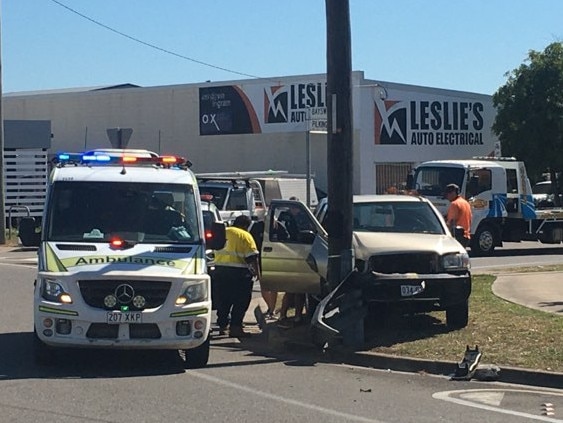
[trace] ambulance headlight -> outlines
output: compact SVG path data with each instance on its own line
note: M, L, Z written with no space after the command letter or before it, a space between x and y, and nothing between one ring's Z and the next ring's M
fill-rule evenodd
M208 292L207 285L206 281L200 282L188 285L182 294L177 298L176 303L178 305L193 303L204 301L208 300Z
M68 304L72 303L72 299L70 295L65 291L60 281L51 279L42 279L41 284L41 295L44 300Z

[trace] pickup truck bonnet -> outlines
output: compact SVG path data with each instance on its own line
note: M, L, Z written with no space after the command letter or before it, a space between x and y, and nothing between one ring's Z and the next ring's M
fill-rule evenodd
M361 259L366 260L373 255L378 253L385 254L389 254L408 251L424 251L435 252L439 254L461 251L462 247L455 239L448 235L438 234L434 235L428 234L404 233L384 233L362 232L353 232L353 239L354 249L356 259Z

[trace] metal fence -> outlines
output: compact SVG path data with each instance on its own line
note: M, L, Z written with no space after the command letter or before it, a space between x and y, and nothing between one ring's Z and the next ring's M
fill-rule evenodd
M48 168L47 151L44 149L4 149L5 210L6 214L16 218L28 216L37 217L42 216L45 203L48 177Z
M376 194L392 193L396 190L398 192L406 188L407 175L412 172L415 165L413 162L396 162L392 163L375 163Z

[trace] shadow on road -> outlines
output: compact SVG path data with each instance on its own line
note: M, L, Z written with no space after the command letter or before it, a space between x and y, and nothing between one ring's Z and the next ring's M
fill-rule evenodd
M123 378L177 374L186 372L184 358L177 350L119 350L62 348L57 350L55 363L51 366L40 366L34 363L32 348L33 336L32 332L0 334L0 382L9 380L32 379L42 378L46 379L75 378L87 379L94 378ZM208 368L243 366L253 366L275 362L284 361L271 352L266 339L259 335L250 340L238 343L235 339L227 340L219 340L211 337L211 359ZM244 351L248 353L244 361L236 360L213 363L213 352L217 349L229 349L235 351ZM298 365L293 357L287 365ZM247 360L250 355L253 360Z
M444 321L427 314L402 315L393 314L388 316L385 322L373 323L369 324L369 318L366 327L366 341L364 349L371 349L379 347L391 347L394 345L432 337L450 332L453 330L446 325Z
M184 362L177 351L145 351L141 354L137 351L115 350L63 349L57 350L56 365L52 366L37 366L34 362L32 354L33 333L28 331L23 333L14 333L0 334L0 381L5 380L40 378L114 378L161 375L180 373L184 372Z

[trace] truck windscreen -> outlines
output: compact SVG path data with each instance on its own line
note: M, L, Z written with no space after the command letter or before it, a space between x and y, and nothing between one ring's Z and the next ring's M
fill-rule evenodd
M463 181L465 173L464 169L460 167L443 167L437 166L433 167L427 166L417 168L414 177L414 187L418 194L428 197L435 196L442 196L448 184L455 184L460 187L463 186Z
M50 191L49 207L46 218L46 241L105 242L117 236L129 241L141 243L199 243L202 239L199 228L199 219L193 187L188 185L153 183L95 182L59 181L52 185Z

